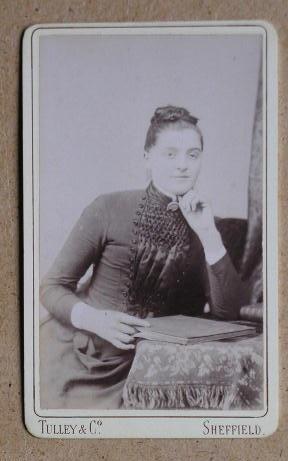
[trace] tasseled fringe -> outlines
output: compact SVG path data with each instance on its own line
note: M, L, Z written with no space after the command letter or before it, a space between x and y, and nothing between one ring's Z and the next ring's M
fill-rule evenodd
M230 408L232 403L237 406L238 402L236 387L232 385L218 385L214 384L210 385L195 385L191 386L191 384L152 386L140 384L129 384L124 387L123 399L125 408L132 407L142 409L157 409L161 408L168 409L194 408L211 409L223 409Z

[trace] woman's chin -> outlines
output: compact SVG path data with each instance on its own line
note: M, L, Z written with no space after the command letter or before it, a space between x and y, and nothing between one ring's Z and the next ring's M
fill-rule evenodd
M161 189L172 195L181 196L186 194L189 190L193 189L194 185L196 185L192 181L185 178L186 179L176 179L172 181L167 182L161 181L154 181L155 184Z
M172 189L171 192L173 195L182 196L186 194L189 190L193 189L194 185L190 184L187 185L179 186L177 186L173 187L173 191Z

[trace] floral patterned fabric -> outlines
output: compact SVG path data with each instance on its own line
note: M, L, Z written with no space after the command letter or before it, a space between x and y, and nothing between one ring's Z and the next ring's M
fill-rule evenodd
M143 340L138 343L134 360L124 388L123 399L125 408L151 409L170 408L235 409L263 409L263 337L259 336L243 340L210 342L194 345L181 345Z

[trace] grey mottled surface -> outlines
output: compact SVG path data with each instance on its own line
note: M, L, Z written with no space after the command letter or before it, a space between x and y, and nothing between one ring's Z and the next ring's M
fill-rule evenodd
M0 303L0 361L1 365L0 384L0 460L40 461L45 460L128 460L160 460L171 461L176 459L204 461L276 460L288 458L288 442L287 431L288 415L287 406L288 396L286 359L288 324L287 310L288 290L286 281L288 274L288 247L285 237L288 221L287 205L288 199L287 177L288 173L287 148L288 126L288 83L287 79L288 63L288 32L287 28L288 8L286 0L241 0L163 0L151 1L115 0L72 0L44 0L40 1L22 0L0 0L0 109L1 113L0 134L1 151L0 162L0 188L1 200L0 217L1 253L0 276L1 284ZM19 126L20 46L21 34L26 27L36 23L59 22L94 22L177 20L213 20L219 19L264 19L272 22L279 33L280 57L279 76L280 80L279 129L279 169L280 253L279 257L280 269L279 289L280 299L280 323L281 417L278 431L268 439L254 440L97 440L42 440L32 437L23 426L20 362L22 347L20 339L21 323L21 311L19 281L19 268L21 261L19 250L19 218L21 203L21 193L19 185L20 130Z

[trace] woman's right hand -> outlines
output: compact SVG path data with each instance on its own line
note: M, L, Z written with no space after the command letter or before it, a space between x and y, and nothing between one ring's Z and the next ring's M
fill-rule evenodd
M132 343L135 341L134 334L138 331L137 327L150 327L149 322L146 320L117 311L97 309L83 303L79 301L73 308L71 316L71 321L74 327L92 332L109 342L119 349L128 350L135 348L135 344Z

